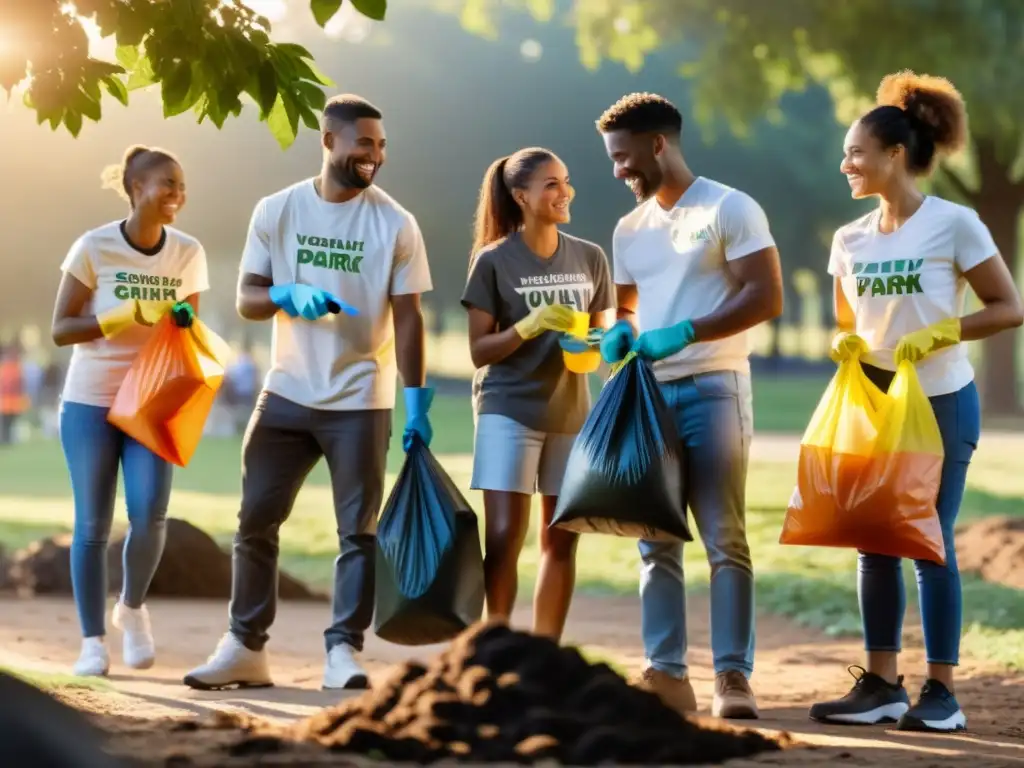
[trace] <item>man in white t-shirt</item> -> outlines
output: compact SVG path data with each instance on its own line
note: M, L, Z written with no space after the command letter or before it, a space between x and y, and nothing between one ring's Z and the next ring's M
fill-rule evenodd
M753 669L754 631L753 574L745 530L745 490L748 458L753 426L747 330L782 313L783 291L779 256L762 208L746 194L690 172L680 150L682 119L678 109L659 95L640 93L623 97L596 121L617 178L627 182L640 204L620 220L613 235L613 267L619 322L603 336L602 355L609 363L621 360L631 348L652 362L663 393L675 416L685 455L688 503L707 551L711 570L711 640L716 678L712 715L731 718L755 718L759 715L748 681ZM681 544L642 541L642 634L649 665L638 684L657 693L666 703L684 713L697 709L687 670L685 602Z
M272 362L244 440L242 501L234 547L230 629L209 661L185 676L187 686L204 689L272 684L265 645L276 611L278 528L287 518L304 479L323 456L330 468L341 555L336 559L332 623L325 633L327 655L323 688L366 688L369 679L356 660L373 613L376 520L382 500L397 373L403 379L407 419L403 445L408 450L414 432L429 446L432 431L427 417L432 391L425 387L424 327L419 295L432 289L425 247L416 218L372 182L385 157L386 140L380 110L358 96L339 96L328 101L322 117L323 168L319 176L302 181L259 201L253 213L240 270L237 309L248 320L273 319Z

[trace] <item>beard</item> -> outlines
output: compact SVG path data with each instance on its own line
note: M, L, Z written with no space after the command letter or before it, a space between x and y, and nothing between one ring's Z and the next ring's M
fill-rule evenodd
M359 161L353 158L349 158L345 160L335 163L329 164L329 170L332 180L341 187L351 189L366 189L372 184L372 180L368 181L357 171L356 166Z
M634 194L638 203L643 203L655 194L661 183L662 178L660 172L655 171L647 173L635 172L628 177L626 182L628 186Z

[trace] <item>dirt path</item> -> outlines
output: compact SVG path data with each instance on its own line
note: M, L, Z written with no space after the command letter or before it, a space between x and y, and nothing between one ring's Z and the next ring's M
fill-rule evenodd
M858 644L833 640L774 617L759 618L757 666L754 683L764 715L758 728L788 732L814 748L769 755L747 764L811 765L841 759L845 765L866 765L887 759L914 766L961 765L983 768L1024 764L1024 677L1010 677L993 668L966 662L959 696L969 715L970 734L958 737L898 735L881 728L821 728L807 720L806 709L814 700L844 692L851 683L844 666L860 658ZM72 690L63 695L78 707L103 716L103 724L114 733L112 747L122 753L199 754L231 733L172 733L165 720L228 710L281 721L302 717L340 697L319 690L322 659L322 631L327 615L327 605L284 604L270 646L277 687L261 691L206 693L192 691L179 684L183 673L210 653L226 623L226 606L221 602L153 601L151 608L160 653L158 667L143 673L129 672L116 662L110 680L112 693ZM57 673L68 671L77 651L77 622L69 599L0 600L0 664ZM565 638L635 671L642 665L642 650L638 642L639 608L635 598L577 597ZM706 601L690 601L691 667L700 702L707 707L712 689ZM364 660L373 675L409 657L430 658L440 647L407 649L368 637ZM910 688L920 684L921 655L907 653ZM526 626L530 614L525 606L516 623Z

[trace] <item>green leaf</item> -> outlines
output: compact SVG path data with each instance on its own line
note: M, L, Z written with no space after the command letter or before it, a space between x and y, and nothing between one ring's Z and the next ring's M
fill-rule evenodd
M293 128L282 96L279 94L267 118L268 127L271 133L282 149L286 149L292 145L298 132Z
M72 136L77 138L80 133L82 126L82 114L70 108L66 110L64 117L64 123L67 129Z
M140 44L150 30L150 25L146 17L141 10L149 4L142 3L123 4L119 3L118 8L119 13L116 36L117 47L128 46L136 46Z
M315 85L306 81L299 81L294 84L301 100L300 107L304 105L316 111L322 111L326 103L326 97L323 91Z
M322 28L335 16L340 9L342 4L342 0L311 0L311 9L318 25Z
M115 55L117 60L126 70L130 71L136 68L140 59L140 53L137 46L129 45L118 45L115 51Z
M71 110L77 112L83 116L95 122L99 121L101 117L101 107L98 99L93 101L90 94L82 90L78 90L74 95L72 101Z
M136 67L131 73L126 85L128 91L130 91L150 86L157 82L151 63L147 57L143 55L140 59Z
M161 84L162 99L164 106L164 116L169 117L182 112L189 108L192 104L186 103L192 84L192 64L188 61L179 61L173 65L170 71Z
M298 106L301 119L304 125L311 130L318 131L320 130L320 123L317 114L305 104L301 103Z
M103 77L101 81L107 91L117 100L124 105L128 106L128 91L124 84L119 78L112 76Z
M257 102L260 107L261 113L261 117L265 118L269 113L273 107L278 94L278 79L276 69L268 59L261 65L257 75L258 83L258 97Z
M385 18L387 4L386 0L350 0L353 7L361 14L371 19L382 22Z

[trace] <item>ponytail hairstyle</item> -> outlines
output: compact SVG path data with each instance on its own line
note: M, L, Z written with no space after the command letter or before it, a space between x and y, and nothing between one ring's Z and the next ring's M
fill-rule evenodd
M526 188L539 167L557 157L552 151L537 146L519 150L511 155L497 159L487 169L481 186L475 218L474 235L471 257L478 253L481 249L520 230L524 223L524 212L512 194L514 190Z
M178 162L177 158L171 153L165 150L157 148L151 148L141 145L132 145L126 149L121 163L107 166L101 173L102 188L112 189L127 202L134 210L134 201L132 195L132 186L134 181L143 178L150 170L170 162Z
M861 124L868 128L884 147L903 146L906 153L908 171L915 176L927 176L933 169L937 156L955 153L965 145L967 138L967 113L962 97L953 84L944 78L926 75L918 75L908 69L886 76L880 83L876 98L877 106L860 119Z

